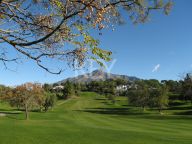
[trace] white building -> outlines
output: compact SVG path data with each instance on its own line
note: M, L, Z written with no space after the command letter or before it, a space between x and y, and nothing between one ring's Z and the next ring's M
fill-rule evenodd
M53 90L60 90L64 89L64 86L61 85L53 87Z

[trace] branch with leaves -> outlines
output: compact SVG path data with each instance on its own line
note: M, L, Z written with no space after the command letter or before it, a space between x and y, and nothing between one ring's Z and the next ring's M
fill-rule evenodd
M103 49L99 48L99 41L90 35L90 29L94 29L100 33L104 28L112 29L116 25L123 23L126 21L122 16L122 12L126 12L133 23L142 23L147 21L151 11L154 10L164 10L165 14L168 14L173 4L170 0L30 0L32 1L24 0L0 0L0 53L3 54L3 57L0 56L0 61L4 62L15 61L19 58L26 57L34 61L38 66L51 73L56 74L60 74L63 70L53 71L47 65L42 62L46 59L54 59L68 63L74 67L72 68L81 67L87 59L92 59L102 65L98 58L109 61L112 53ZM5 52L5 49L10 49L10 48L14 49L19 55L9 60L7 58L10 54Z

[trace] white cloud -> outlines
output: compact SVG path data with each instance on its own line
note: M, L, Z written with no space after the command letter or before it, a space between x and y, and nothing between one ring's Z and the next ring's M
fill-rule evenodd
M153 72L157 72L160 68L160 64L158 64L155 66L154 67L152 71Z

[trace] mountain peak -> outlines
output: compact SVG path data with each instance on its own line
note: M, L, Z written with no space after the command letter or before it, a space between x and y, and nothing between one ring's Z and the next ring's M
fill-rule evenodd
M131 81L139 80L139 78L131 76L121 75L109 73L102 71L104 70L98 69L99 70L95 70L90 73L85 74L77 76L78 77L68 78L61 81L57 82L58 84L65 83L67 81L73 82L76 83L88 83L92 81L104 81L108 79L122 79L126 80Z
M97 74L98 72L98 74L107 73L103 70L101 69L97 69L91 72L93 74Z
M107 73L100 69L96 70L95 70L90 73L91 76L97 76L106 75Z

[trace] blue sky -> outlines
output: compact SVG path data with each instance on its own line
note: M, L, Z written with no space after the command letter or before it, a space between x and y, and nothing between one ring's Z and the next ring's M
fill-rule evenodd
M114 62L108 63L109 68L111 65L111 72L113 73L124 74L132 76L136 76L140 78L148 79L155 78L160 80L167 79L172 79L176 80L180 79L179 75L183 73L192 71L192 60L191 56L192 52L192 7L192 0L175 0L174 7L169 16L165 16L160 12L153 12L150 18L150 21L144 24L134 25L128 21L126 25L120 26L116 26L115 31L109 30L104 30L102 36L98 36L101 42L101 47L103 48L112 50L113 54L113 58ZM64 72L60 75L54 75L50 74L39 68L31 61L26 60L21 64L15 65L9 64L10 67L14 67L15 71L5 70L2 63L0 63L1 70L0 83L8 85L16 85L31 81L32 82L50 83L58 81L68 77L73 77L76 73L71 69L66 67ZM51 62L49 66L57 66L57 62Z

